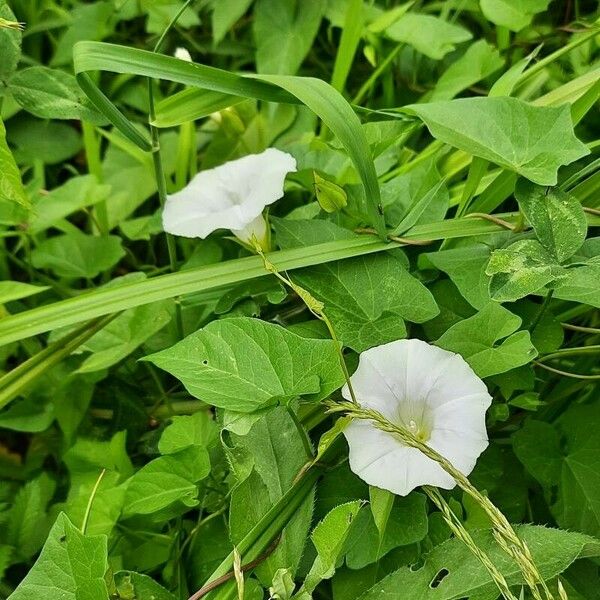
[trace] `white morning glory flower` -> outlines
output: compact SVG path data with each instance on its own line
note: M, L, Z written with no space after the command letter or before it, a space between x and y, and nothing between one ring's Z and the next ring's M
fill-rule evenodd
M396 341L367 350L360 355L359 366L350 379L360 407L376 410L393 423L403 426L449 461L466 476L471 472L479 456L488 445L484 414L492 401L484 384L461 356L416 339ZM417 449L406 446L392 434L379 430L370 420L354 419L344 431L350 448L349 457L351 470L369 484L404 496L420 485L431 485L451 490L456 484L454 479L437 463ZM351 400L347 385L342 392L344 398Z
M192 60L191 56L189 52L186 48L181 47L177 47L174 53L174 57L188 62L192 62Z
M270 147L262 153L250 155L198 173L185 188L168 197L162 214L164 231L179 236L204 238L217 229L229 229L244 243L251 246L254 237L264 250L268 250L269 232L262 212L264 208L282 197L285 177L287 173L296 171L296 160L289 154Z

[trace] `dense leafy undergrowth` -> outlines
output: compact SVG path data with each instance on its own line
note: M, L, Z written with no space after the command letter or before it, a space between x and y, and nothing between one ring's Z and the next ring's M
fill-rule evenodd
M0 596L13 600L48 599L100 600L249 599L430 600L518 598L600 599L600 366L600 251L599 62L598 3L590 0L426 0L403 4L388 0L0 0ZM419 417L364 412L377 394L411 402L449 402ZM216 171L208 170L269 148L279 149ZM430 391L425 399L409 388L416 377ZM446 448L435 440L446 431L455 436ZM486 436L470 439L485 417ZM455 361L441 375L436 361ZM451 469L472 470L467 481Z

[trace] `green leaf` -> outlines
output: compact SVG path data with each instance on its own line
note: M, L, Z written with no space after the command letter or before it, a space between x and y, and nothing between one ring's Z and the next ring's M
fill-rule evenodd
M30 208L31 204L25 192L21 178L21 175L14 158L6 142L6 132L5 125L0 117L0 171L2 174L0 181L0 201L6 201L17 204L26 208ZM0 32L4 31L0 29Z
M513 31L517 32L530 24L535 14L542 12L546 10L551 0L480 0L481 9L486 19L497 25L505 27Z
M335 59L331 81L331 85L340 92L343 92L346 82L348 76L363 33L365 22L363 6L363 0L350 0L347 4L341 36Z
M38 552L43 545L51 525L47 512L48 505L55 491L56 486L54 482L45 472L44 473L38 477L27 482L17 493L8 512L7 527L2 540L15 548L16 556L22 560L29 560Z
M341 94L322 80L310 77L299 77L276 75L262 75L240 76L230 72L187 62L151 52L109 44L90 42L79 42L74 49L74 64L79 84L99 110L127 137L147 152L151 147L147 138L139 132L93 83L87 72L95 70L104 70L160 78L223 93L278 102L303 103L318 116L343 144L357 170L364 187L371 221L381 237L385 236L384 220L380 212L380 192L373 160L367 149L368 144L359 119L351 107Z
M448 350L461 354L479 377L486 377L507 371L530 362L538 354L531 342L530 335L528 331L517 331L521 323L521 319L500 305L494 302L490 302L475 315L452 326L436 341L436 345Z
M237 545L256 525L267 512L280 501L286 492L291 489L301 469L305 466L307 459L300 435L292 419L284 407L278 407L268 411L256 421L245 435L230 434L238 455L243 453L252 457L254 464L253 470L248 477L236 485L232 493L229 520L232 542ZM281 540L274 552L256 571L260 579L267 586L271 581L278 568L289 568L294 574L299 565L310 529L313 504L313 494L309 493L308 498L303 501L286 527Z
M100 40L106 37L112 30L112 18L115 13L113 3L102 0L89 4L77 4L70 13L71 18L69 27L60 39L50 63L51 66L66 65L72 61L74 47L79 40ZM164 26L162 23L161 30Z
M385 226L381 204L380 189L372 156L369 150L366 135L356 114L342 96L330 86L322 80L310 77L302 77L267 75L256 75L260 80L272 83L285 90L297 98L321 118L323 122L337 137L344 147L356 169L363 185L365 196L367 200L366 206L371 223L381 237L385 237Z
M139 470L128 480L124 499L123 516L128 517L140 514L144 515L154 513L177 504L176 511L183 513L199 504L197 483L206 477L210 472L210 462L206 449L199 446L191 446L178 452L154 459Z
M150 278L143 281L135 281L122 286L94 290L78 296L5 317L0 320L0 345L61 327L83 322L99 316L177 296L200 292L212 293L215 289L268 275L260 256L251 256ZM371 236L357 235L338 227L339 231L346 231L350 238L270 253L269 259L281 270L288 270L389 250L390 244ZM405 236L416 240L429 240L484 235L503 231L502 227L488 221L465 218L415 226ZM514 221L515 215L504 216ZM316 225L321 221L307 221Z
M18 72L10 81L10 90L14 98L24 109L40 118L59 119L77 119L95 122L102 122L104 118L91 107L76 81L75 77L63 71L42 66L33 66Z
M0 62L0 81L6 85L9 81L14 73L21 55L21 44L22 34L19 29L7 28L0 28L0 55L2 59ZM0 0L0 17L9 21L15 22L17 20L6 0ZM4 169L0 168L0 172L4 172Z
M39 195L34 201L34 209L31 213L28 227L28 231L33 234L37 234L56 224L62 219L77 211L104 201L110 196L111 186L99 183L94 175L85 175L71 178L64 184L43 195Z
M388 521L394 502L395 497L393 493L373 486L369 486L369 491L370 507L374 521L378 531L380 539L383 539L387 526Z
M317 551L317 556L311 568L299 593L304 592L311 594L322 580L331 578L335 571L336 565L344 547L345 543L357 516L364 504L360 501L353 501L338 506L331 510L315 527L311 535L311 539Z
M0 281L0 304L4 304L11 301L28 297L39 293L49 288L46 286L40 286L14 281Z
M457 25L452 24L442 19L430 15L411 13L406 13L399 19L385 30L386 36L393 40L411 45L417 50L432 59L439 60L455 49L457 44L467 41L472 38L472 34L467 30Z
M100 481L99 479L101 471L93 471L87 472L87 476L79 477L72 484L66 501L59 505L72 522L82 524L87 514L86 533L90 535L111 535L121 515L125 493L125 489L122 484L122 476L114 471L106 471ZM89 500L93 496L92 510L88 513Z
M415 104L405 107L407 111L415 114L425 122L433 137L468 153L494 163L504 168L515 172L540 185L556 185L558 168L589 154L589 149L574 135L569 106L551 107L535 106L512 97L487 97L483 98L469 98L423 104Z
M402 235L409 229L418 224L430 223L443 220L449 205L449 194L446 186L438 171L434 160L427 160L383 185L382 190L382 199L385 211L386 220L392 227L392 235Z
M390 253L356 258L329 264L325 264L298 271L293 276L294 280L325 304L325 310L343 344L359 352L373 346L389 342L406 336L405 320L420 323L435 317L439 312L433 297L424 285L407 271L400 256Z
M300 0L257 0L254 10L253 31L257 49L256 54L257 71L261 73L292 75L296 73L306 55L311 48L324 12L325 4L322 0L313 0L309 3L305 3Z
M499 70L505 63L498 50L482 39L472 44L462 56L448 67L438 80L429 100L433 101L450 100L460 93Z
M528 472L544 486L549 488L555 485L560 479L563 457L560 435L551 424L532 419L527 419L522 427L513 434L513 448L516 455L526 468Z
M346 547L346 565L352 569L359 569L379 560L395 548L415 543L424 539L427 534L428 528L426 498L422 493L414 492L405 497L396 496L387 521L384 535L381 537L375 522L372 511L362 511L358 516L347 540Z
M129 309L117 317L104 327L81 346L82 350L93 353L86 358L76 371L80 373L89 373L108 368L117 363L132 353L147 340L163 328L171 321L173 306L169 300Z
M176 600L175 596L147 575L130 571L118 571L114 576L114 580L119 598L123 600Z
M214 113L243 102L245 98L216 91L193 88L188 88L178 93L168 97L156 103L155 109L156 113L155 118L152 124L157 127L162 128L174 126L208 116Z
M54 405L50 402L40 401L39 397L29 397L14 403L8 408L0 413L0 428L24 432L34 433L44 431L50 426L54 419Z
M59 276L64 277L79 277L92 278L114 266L125 254L119 237L111 235L102 237L89 235L74 231L66 235L62 235L50 238L42 242L32 251L31 260L34 267L42 269L49 269Z
M344 381L335 342L328 340L305 339L277 325L250 318L232 318L213 322L201 330L189 336L174 346L145 358L180 379L192 395L210 404L240 412L250 412L277 402L286 402L297 396L305 396L311 400L320 400L341 386Z
M575 268L571 268L567 270L565 275L558 283L554 289L554 298L577 302L600 308L600 287L597 282L600 281L600 264L594 263Z
M491 276L489 287L491 297L498 302L514 301L541 290L546 285L561 279L565 277L565 270L558 264L553 256L536 240L519 240L505 249L498 249L493 251L485 271L487 275Z
M497 598L498 590L487 570L461 541L455 538L436 546L426 557L424 565L418 569L404 567L382 579L370 590L361 596L359 600L397 600L398 590L402 590L402 600L453 600L459 598ZM524 525L515 528L519 537L524 540L531 551L533 560L544 578L548 580L565 570L579 557L596 556L600 555L600 544L592 537L578 533L546 528L542 526ZM524 584L521 573L518 566L497 545L490 531L473 531L472 536L477 546L489 556L492 562L505 577L510 585ZM432 581L438 584L431 586Z
M107 536L85 536L74 526L64 514L60 514L51 530L43 549L35 564L13 593L9 596L10 600L39 600L41 594L66 600L107 600L108 591L104 576L108 568L107 553Z
M561 263L574 254L582 245L585 240L587 232L587 222L585 213L581 204L573 195L557 188L550 189L535 185L526 180L521 179L516 183L515 196L524 215L533 228L540 243Z
M531 474L545 487L552 512L561 527L581 531L596 536L600 535L600 475L596 467L600 458L600 443L598 433L600 425L600 414L598 410L598 401L588 404L572 406L558 419L554 426L531 420L514 437L514 448L517 456Z
M210 413L201 411L189 416L178 416L172 417L171 422L165 429L162 434L158 444L158 448L161 454L166 455L173 454L190 447L198 446L208 448L214 444L218 437L218 433L216 424Z
M213 4L212 21L213 40L215 45L219 43L239 18L241 18L251 5L254 0L221 0Z
M424 256L438 269L446 273L459 290L463 297L475 308L480 309L489 303L490 298L489 287L490 277L485 273L489 261L490 253L489 247L482 243L474 243L467 246L452 249L429 253Z
M47 164L57 164L65 161L79 152L82 147L81 137L74 127L64 122L44 121L22 115L11 127L8 133L8 139L15 147L15 157L18 161L30 162L41 161Z

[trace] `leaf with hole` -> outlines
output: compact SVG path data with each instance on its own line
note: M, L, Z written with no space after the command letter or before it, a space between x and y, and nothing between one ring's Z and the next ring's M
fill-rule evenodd
M192 395L212 405L240 412L249 412L280 402L287 402L298 395L310 400L320 400L343 385L344 380L335 341L329 340L317 340L303 338L286 330L281 326L250 318L232 318L213 322L170 348L145 358L178 378Z

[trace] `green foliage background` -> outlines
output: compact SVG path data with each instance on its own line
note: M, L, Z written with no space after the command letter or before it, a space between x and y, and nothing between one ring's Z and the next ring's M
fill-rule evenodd
M162 233L161 202L199 171L274 146L294 155L299 170L287 177L285 197L271 207L272 263L324 304L351 372L364 349L405 337L417 337L463 355L494 396L487 418L490 442L470 478L516 526L553 592L561 581L571 600L600 599L600 363L600 266L599 53L598 3L590 0L422 0L404 4L390 0L0 0L0 598L185 600L209 582L226 578L203 598L378 600L493 600L500 595L487 571L449 529L421 490L397 498L368 486L350 472L341 431L344 420L326 413L322 400L339 398L344 379L336 343L299 298L265 270L263 262L221 230L205 240L174 239ZM444 494L450 507L520 596L524 582L516 565L494 544L487 515L467 496L457 489ZM243 589L232 576L237 556L245 568ZM173 57L176 48L187 48L195 65Z

